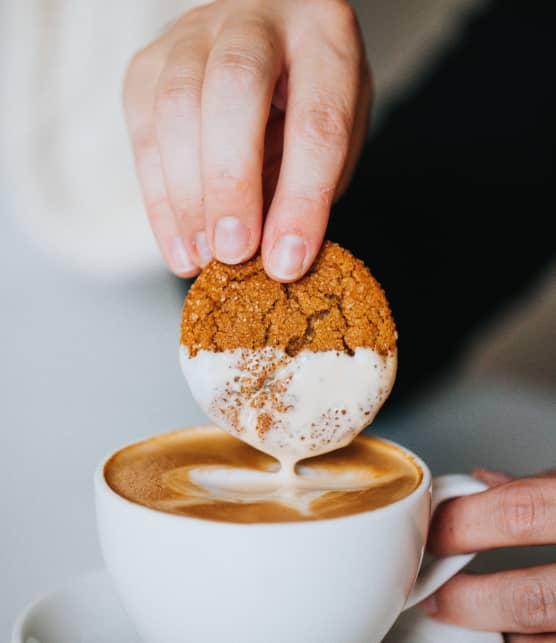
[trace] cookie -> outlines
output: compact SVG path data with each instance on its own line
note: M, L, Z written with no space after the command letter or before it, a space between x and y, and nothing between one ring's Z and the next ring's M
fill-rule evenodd
M213 261L204 270L193 285L185 301L181 330L181 344L187 348L191 357L201 350L218 352L240 348L259 349L271 346L293 356L303 350L320 351L337 350L352 354L357 347L368 347L385 356L396 349L396 329L384 291L365 265L346 250L335 243L326 242L309 272L297 282L286 284L279 283L269 278L264 271L260 254L244 264L232 266Z
M392 388L397 365L396 328L384 291L365 265L338 244L326 242L309 272L297 282L286 284L275 282L265 274L260 255L243 264L232 266L213 261L207 266L190 289L183 308L180 353L181 365L193 395L207 415L216 423L233 435L280 460L283 467L292 471L296 461L344 446L372 420Z

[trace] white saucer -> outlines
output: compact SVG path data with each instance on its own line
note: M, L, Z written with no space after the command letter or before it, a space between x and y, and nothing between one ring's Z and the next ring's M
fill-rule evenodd
M103 569L78 578L60 590L52 592L27 607L19 617L14 627L12 643L141 643L121 605L110 579ZM427 618L416 608L403 613L383 643L501 643L503 638L499 634L476 632L439 624Z

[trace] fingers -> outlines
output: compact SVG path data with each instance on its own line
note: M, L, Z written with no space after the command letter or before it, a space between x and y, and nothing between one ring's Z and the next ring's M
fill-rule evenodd
M148 216L153 232L165 261L176 274L185 277L195 275L198 270L182 240L179 228L168 196L162 167L162 163L153 116L154 112L154 100L158 80L164 66L170 43L167 39L160 39L148 48L138 53L129 65L124 88L124 106L135 159L136 169Z
M209 50L208 38L204 31L197 28L183 31L179 40L170 51L158 82L155 101L155 125L165 186L172 211L176 221L180 239L192 264L203 266L211 259L206 239L202 180L200 164L201 148L200 126L201 122L201 97L204 72Z
M514 479L511 475L501 472L488 469L481 468L477 468L473 470L473 476L490 487L494 487L509 482Z
M143 144L137 144L136 161L136 167L150 223L161 252L167 264L176 275L184 277L190 277L198 273L198 267L194 262L184 243L167 194L161 163L161 158L155 141Z
M452 579L435 594L422 604L423 609L431 616L439 620L474 629L502 632L528 634L552 632L556 630L556 565L546 565L527 569L508 571L485 575L460 574Z
M270 276L281 281L292 281L302 276L312 264L323 240L332 200L345 186L353 169L365 135L371 91L362 42L353 10L342 0L319 0L315 3L241 4L241 11L225 2L215 2L188 12L154 43L134 58L126 78L125 107L139 178L151 225L165 260L177 275L193 276L213 255L227 263L236 264L251 257L260 245L263 210L270 203L262 249L264 266ZM269 119L272 101L276 110L287 115Z
M282 66L282 53L277 34L260 20L243 16L240 22L232 20L224 24L208 59L202 97L202 160L207 230L210 244L216 258L226 263L235 264L251 257L259 247L263 204L262 175L265 129L270 110L272 95Z
M436 554L445 555L479 551L498 547L524 545L549 544L556 542L556 476L540 476L515 480L498 486L481 493L455 499L443 503L434 514L428 547Z
M556 643L556 633L551 634L522 635L519 634L509 635L504 638L507 643Z
M311 265L321 245L327 225L331 204L346 162L353 131L359 92L359 69L361 53L354 14L347 4L330 4L333 15L328 16L327 24L334 25L334 32L330 34L316 29L303 33L298 42L290 43L289 73L283 157L277 186L265 225L262 247L263 262L269 275L275 279L285 282L292 281L303 275Z
M135 159L136 169L150 223L161 252L166 262L176 274L187 276L194 273L196 268L190 260L181 242L170 204L167 197L156 135L152 118L154 93L159 75L164 64L166 49L160 41L135 55L128 68L124 89L124 107Z

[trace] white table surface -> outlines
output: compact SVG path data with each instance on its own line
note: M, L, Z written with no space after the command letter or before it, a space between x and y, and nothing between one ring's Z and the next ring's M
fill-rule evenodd
M0 640L6 640L16 614L27 602L68 579L102 564L95 531L92 495L92 472L100 459L117 446L142 436L205 420L191 398L180 372L177 355L178 327L183 294L176 281L162 274L147 280L112 284L77 275L37 252L9 221L3 221L0 233L1 360L0 389ZM469 471L472 466L492 466L523 474L556 465L556 406L553 392L523 385L515 380L471 379L456 376L404 414L376 422L376 432L404 443L428 460L434 473ZM474 565L479 570L556 559L556 548L481 555Z

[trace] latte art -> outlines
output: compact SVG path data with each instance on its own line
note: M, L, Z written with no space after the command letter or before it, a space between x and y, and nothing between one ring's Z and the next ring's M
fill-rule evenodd
M297 511L308 518L312 516L311 506L313 501L327 493L338 492L360 492L392 482L397 476L392 473L375 476L361 477L357 475L336 474L316 471L311 467L302 467L293 482L289 476L287 480L278 472L258 472L247 469L231 468L217 466L185 467L172 470L163 475L162 480L163 486L174 491L180 497L161 504L159 508L167 511L187 506L225 502L240 504L276 502Z
M214 426L191 428L156 437L128 447L117 453L106 464L105 477L112 489L127 499L163 512L221 521L241 523L302 521L339 517L382 507L409 495L420 483L422 473L417 464L401 450L377 438L359 435L349 446L337 451L306 460L298 464L295 477L285 477L276 460L235 439Z

